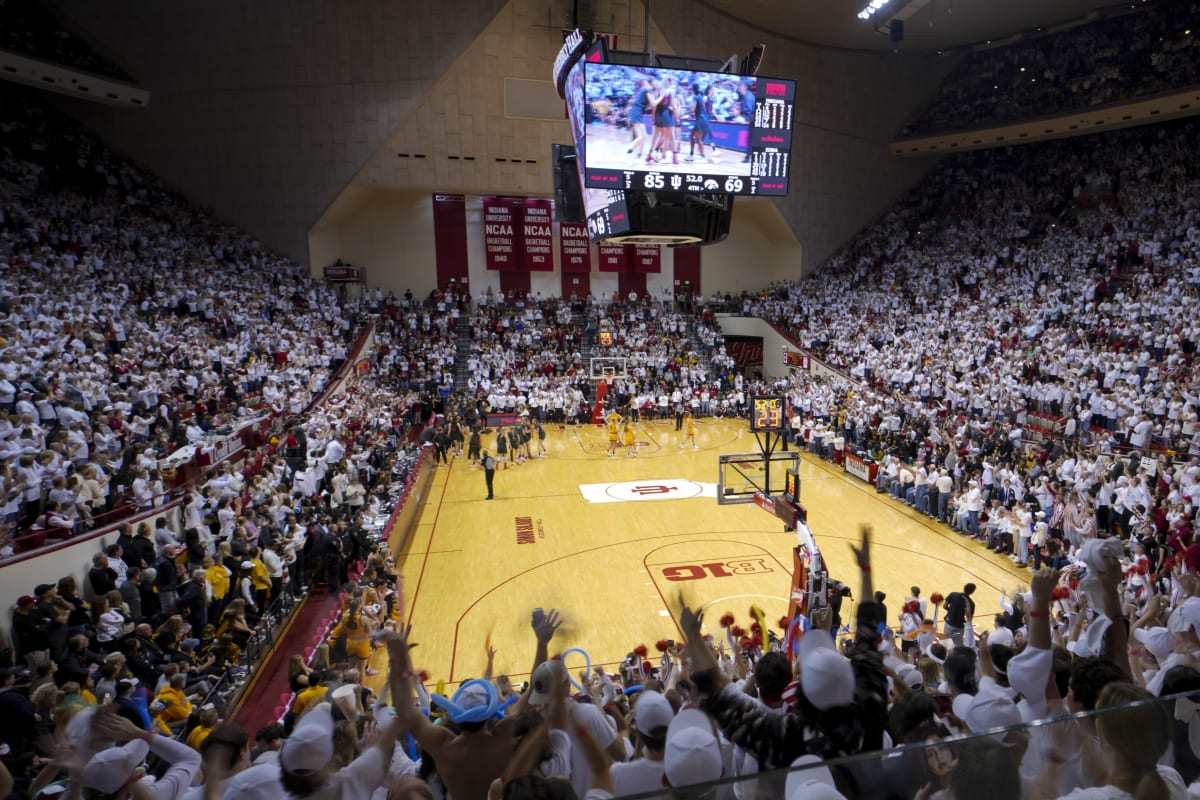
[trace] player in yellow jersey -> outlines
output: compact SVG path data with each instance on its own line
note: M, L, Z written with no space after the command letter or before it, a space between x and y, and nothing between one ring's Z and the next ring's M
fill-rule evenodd
M693 449L698 449L695 433L695 420L690 408L684 411L684 423L686 427L686 433L679 446L682 449L690 439Z
M621 416L615 412L611 412L607 418L608 447L605 454L610 457L615 457L618 445L618 435Z
M624 422L623 431L623 437L624 443L627 453L627 457L635 457L637 454L633 425L630 419L626 418Z

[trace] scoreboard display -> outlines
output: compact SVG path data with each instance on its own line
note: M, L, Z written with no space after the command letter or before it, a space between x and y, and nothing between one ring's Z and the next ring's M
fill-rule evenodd
M785 423L785 398L781 396L757 396L752 399L750 426L751 432L777 432L783 430Z
M782 196L787 195L796 82L786 79L599 63L586 59L583 105L588 143L583 153L583 185L597 190L693 192L740 195Z

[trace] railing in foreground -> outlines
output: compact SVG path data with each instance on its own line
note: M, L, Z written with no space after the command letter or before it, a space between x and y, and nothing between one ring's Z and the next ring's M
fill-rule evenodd
M1178 742L1188 749L1188 716L1177 722L1176 702L1191 703L1197 696L1179 695L1169 698L1145 700L960 737L944 738L931 726L924 729L931 737L925 740L918 727L917 742L886 750L856 755L797 767L630 796L641 800L701 797L738 797L745 799L836 797L816 784L835 784L838 792L849 800L907 800L934 795L981 800L1010 800L1017 797L1058 798L1077 789L1102 785L1119 760L1112 754L1135 750L1140 755L1161 745L1160 765L1178 764L1185 786L1197 777L1200 761L1195 753L1173 758L1173 745ZM1182 726L1181 738L1175 730Z

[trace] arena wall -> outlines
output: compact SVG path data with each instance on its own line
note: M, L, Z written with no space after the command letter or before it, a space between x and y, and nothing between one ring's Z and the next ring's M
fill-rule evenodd
M418 296L426 296L436 285L436 254L431 194L420 190L398 190L356 185L349 186L309 233L309 250L315 272L340 258L364 269L368 285L401 294L409 288ZM733 231L725 242L701 249L701 289L702 293L753 291L769 283L799 277L802 249L774 201L740 197L735 204ZM470 284L474 293L499 288L499 274L485 269L482 213L478 195L467 196L467 246ZM555 225L554 272L531 272L531 291L544 297L560 296L561 272ZM647 290L654 298L673 292L673 250L664 249L660 274L647 275ZM590 282L593 294L606 297L618 289L616 274L597 272L598 259L593 248Z
M449 0L437 4L321 3L316 0L163 4L137 0L101 4L55 0L67 23L150 90L153 100L144 110L107 109L63 99L62 104L122 151L213 212L245 229L275 249L320 269L319 259L309 255L310 230L350 183L428 192L551 194L550 143L570 140L560 108L510 115L505 93L548 78L571 2ZM657 51L724 58L761 41L769 45L763 72L800 81L793 148L792 195L777 206L803 248L805 270L816 266L842 242L877 216L932 166L932 159L895 159L886 148L907 114L932 94L953 61L885 53L851 53L796 43L728 19L711 5L689 0L660 0L654 4L649 43ZM644 41L642 5L634 0L602 0L592 4L595 29L616 35L620 49L641 50ZM718 285L738 275L732 271L714 276Z

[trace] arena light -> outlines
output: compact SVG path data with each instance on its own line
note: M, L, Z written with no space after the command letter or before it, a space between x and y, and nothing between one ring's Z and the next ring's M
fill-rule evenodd
M870 0L872 1L858 13L858 18L862 20L867 20L880 11L891 1L889 0Z

